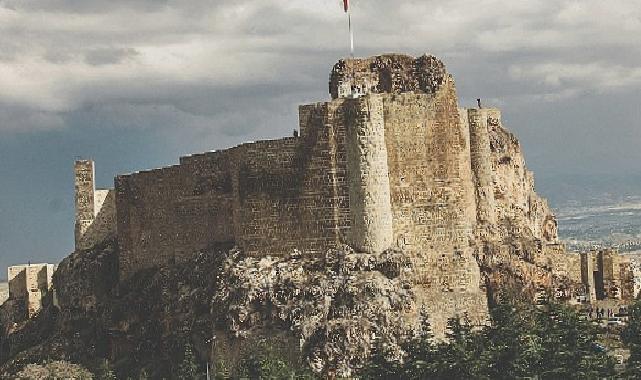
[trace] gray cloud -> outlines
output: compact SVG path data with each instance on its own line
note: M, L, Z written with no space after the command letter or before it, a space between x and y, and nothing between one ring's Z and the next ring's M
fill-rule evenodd
M85 62L90 65L96 66L114 64L120 63L127 59L135 57L138 53L134 48L120 48L101 48L88 51L85 55Z

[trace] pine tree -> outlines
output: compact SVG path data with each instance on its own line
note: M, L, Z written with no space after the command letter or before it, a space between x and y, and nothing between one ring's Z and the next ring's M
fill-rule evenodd
M185 349L182 361L178 369L177 378L181 380L197 380L202 378L202 373L200 369L194 353L193 348L191 344L187 343Z
M138 380L148 380L150 378L146 370L144 368L142 369L141 369L138 376Z
M614 375L614 364L612 358L597 346L597 333L594 327L586 321L581 321L575 311L567 307L556 304L550 304L548 309L537 311L535 319L535 332L542 341L540 365L537 372L542 379L557 378L606 378Z
M434 372L433 364L437 355L434 338L429 320L429 316L426 310L422 309L420 313L420 329L417 335L407 343L402 346L407 355L403 368L404 375L413 378L424 378L429 374Z
M105 359L101 364L99 368L99 371L97 377L100 380L117 380L117 378L109 361L109 360Z
M621 337L623 341L628 347L630 351L630 358L627 360L625 374L627 378L634 379L641 378L641 301L637 301L628 308L629 317L628 324L623 330L621 334Z

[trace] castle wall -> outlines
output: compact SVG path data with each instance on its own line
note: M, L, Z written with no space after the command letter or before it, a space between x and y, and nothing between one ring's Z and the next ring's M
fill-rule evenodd
M452 82L448 82L435 96L410 94L388 95L385 104L386 139L388 151L395 241L405 249L418 252L454 252L468 247L472 229L476 221L474 195L471 176L468 133L460 123L455 90Z
M213 243L233 241L232 204L233 197L228 154L216 152L206 156L185 160L184 164L156 170L116 177L117 226L119 243L121 252L119 260L120 270L123 278L134 271L160 264L179 261L184 257L200 250Z
M24 297L27 292L27 288L26 271L24 270L24 266L12 266L8 268L9 298L17 298Z
M552 269L552 274L560 278L566 278L574 284L582 284L589 286L587 275L584 279L582 275L582 259L580 254L569 253L565 253L562 246L549 246L553 248L552 252L548 252L545 256L548 261L550 266Z
M480 269L473 254L472 232L476 222L476 205L470 148L470 129L460 120L455 87L451 77L423 78L424 84L411 84L402 72L389 71L377 79L383 85L401 91L408 86L418 86L425 90L419 93L381 94L372 93L358 98L338 98L330 102L300 106L300 137L244 144L227 150L182 158L178 166L117 177L116 194L121 280L143 268L177 261L215 242L233 242L248 255L283 255L299 249L304 255L322 254L342 243L351 243L364 252L379 252L390 247L404 249L414 262L414 284L430 311L441 316L443 328L448 317L467 313L474 323L483 323L487 317L487 300L481 287Z
M408 253L414 262L415 274L414 281L419 290L417 294L430 316L434 331L444 332L448 317L467 314L473 324L483 324L487 319L487 298L481 287L480 269L471 246L472 232L476 222L476 205L472 177L470 146L470 135L467 126L461 123L453 80L449 78L443 82L442 87L433 94L409 94L385 95L384 113L393 217L394 240L399 248Z
M349 223L349 217L343 100L301 107L301 136L246 144L226 150L181 158L180 164L172 167L120 176L116 180L116 194L118 235L121 252L120 271L123 279L138 270L155 265L178 261L214 243L236 243L247 255L283 255L297 249L307 254L323 252L345 240Z
M289 253L296 249L308 254L319 253L338 244L339 234L337 209L340 205L336 192L336 148L329 138L334 136L333 127L322 120L329 115L325 112L316 115L322 118L309 120L313 124L306 127L310 133L301 137L259 142L236 147L237 163L238 198L236 212L238 217L235 222L238 227L236 242L248 255L279 255Z
M109 190L96 190L95 197L95 215L94 219L76 243L76 249L87 249L105 240L106 238L115 234L116 228L116 216L115 191L111 189Z
M620 255L618 251L614 250L602 250L597 253L597 261L599 266L600 276L603 288L599 290L597 294L601 296L600 298L618 299L622 299L624 294L629 292L624 292L624 279L626 270L629 270L628 261Z
M595 272L596 270L595 265L595 261L590 253L586 252L580 253L581 263L581 279L583 284L586 288L587 297L590 302L596 301L596 294Z

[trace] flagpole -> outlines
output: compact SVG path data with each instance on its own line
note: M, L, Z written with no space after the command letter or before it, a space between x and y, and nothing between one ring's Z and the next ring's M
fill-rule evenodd
M348 21L350 40L350 54L351 58L354 58L354 36L351 21L351 6L348 10Z

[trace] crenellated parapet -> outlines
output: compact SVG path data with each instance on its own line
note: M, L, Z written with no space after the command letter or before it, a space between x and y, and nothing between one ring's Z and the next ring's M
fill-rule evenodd
M360 96L368 94L380 94L384 93L393 94L410 93L431 95L436 93L439 89L448 79L449 75L446 70L444 63L436 57L429 55L425 55L418 57L396 54L388 54L367 58L355 58L341 60L335 64L330 75L329 88L332 99Z

